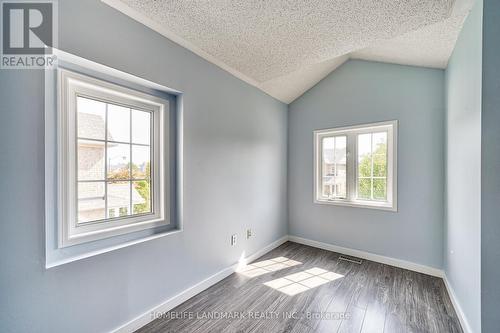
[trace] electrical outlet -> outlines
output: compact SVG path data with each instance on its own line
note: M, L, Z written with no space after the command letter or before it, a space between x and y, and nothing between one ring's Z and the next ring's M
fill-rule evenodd
M234 233L231 237L231 246L232 246L236 245L237 239L237 235L235 234Z
M246 236L247 234L247 238L248 240L251 236L252 238L252 229L247 229Z

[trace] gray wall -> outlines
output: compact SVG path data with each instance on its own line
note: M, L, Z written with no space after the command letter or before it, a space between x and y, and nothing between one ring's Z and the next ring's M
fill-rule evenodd
M480 260L481 228L481 90L482 64L482 1L478 0L465 22L446 71L447 120L446 203L444 269L448 280L473 331L480 332L481 322L480 274L481 266Z
M500 45L499 41L500 31L500 2L496 0L484 0L483 35L483 52L482 111L482 158L481 162L482 168L481 190L482 202L481 229L481 298L482 320L482 332L488 333L493 332L498 332L500 325L499 311L500 307L500 289L498 285L500 278L500 216L499 212L500 196L500 68Z
M442 267L443 239L444 115L444 71L438 70L352 60L339 68L289 106L289 232L293 235L440 268ZM398 213L377 210L317 204L313 203L313 130L318 129L399 119L398 185Z
M250 254L286 234L286 214L287 106L266 95L97 0L87 1L59 1L59 37L61 49L184 92L184 232L46 270L44 264L44 98L43 72L34 70L0 70L0 212L0 332L102 332L111 330L189 287L237 261L243 253ZM240 242L234 247L228 246L231 233L238 233ZM249 241L244 240L245 227L253 227L255 236Z

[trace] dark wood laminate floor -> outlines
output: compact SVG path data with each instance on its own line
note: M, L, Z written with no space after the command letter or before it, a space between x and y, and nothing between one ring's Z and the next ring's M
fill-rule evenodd
M142 333L151 332L267 332L422 332L462 332L459 322L443 283L442 279L366 260L360 265L339 260L340 254L294 243L287 242L257 260L242 272L233 274L137 331Z

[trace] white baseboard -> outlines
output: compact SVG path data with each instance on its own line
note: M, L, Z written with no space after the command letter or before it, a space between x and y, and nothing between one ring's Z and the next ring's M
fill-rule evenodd
M444 273L443 279L450 298L456 313L458 317L462 327L464 333L473 333L473 331L470 326L464 312L463 311L461 307L455 292L445 274Z
M167 312L208 288L235 272L240 265L245 264L254 260L286 242L288 240L288 236L284 236L237 263L220 271L196 284L183 291L160 304L154 307L135 318L112 331L114 333L128 333L136 330L152 321L155 318L150 314Z
M343 247L335 245L290 235L288 239L290 241L314 247L326 250L360 258L377 262L393 266L442 278L444 276L444 272L440 269L419 264L414 263L407 261L393 258L353 249Z

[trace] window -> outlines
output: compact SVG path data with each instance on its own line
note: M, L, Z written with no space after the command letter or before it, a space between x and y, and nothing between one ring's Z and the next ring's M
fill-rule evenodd
M168 117L164 116L167 106L167 101L130 89L59 68L58 149L59 177L59 248L167 224L168 207L165 188L168 165L164 158L167 146L165 142Z
M397 211L397 172L396 168L397 138L397 121L387 122L356 126L314 131L315 145L315 202L352 206L376 208Z

